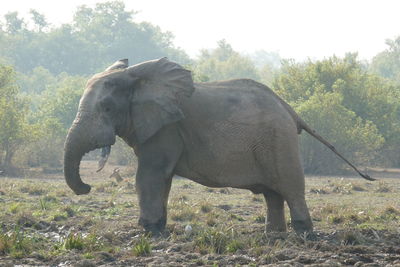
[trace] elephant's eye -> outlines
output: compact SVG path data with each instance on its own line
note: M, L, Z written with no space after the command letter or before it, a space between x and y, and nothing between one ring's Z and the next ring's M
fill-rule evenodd
M100 102L100 107L103 112L108 113L112 112L114 104L113 103L110 98L106 98L101 101Z
M109 113L113 110L112 104L110 103L106 103L108 104L103 104L103 108L104 112Z

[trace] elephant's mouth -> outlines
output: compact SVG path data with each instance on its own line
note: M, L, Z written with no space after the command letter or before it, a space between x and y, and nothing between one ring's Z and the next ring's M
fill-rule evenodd
M100 172L104 167L107 161L111 151L111 145L108 145L101 148L101 157L99 161L98 162L98 168L96 172Z

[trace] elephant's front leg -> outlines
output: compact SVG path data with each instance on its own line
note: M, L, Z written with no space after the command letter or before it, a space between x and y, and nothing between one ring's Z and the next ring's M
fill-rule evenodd
M172 125L165 127L155 136L140 146L135 151L138 157L138 169L136 177L136 188L138 193L140 210L140 215L139 224L143 226L145 230L157 234L163 231L165 227L167 219L167 207L169 191L170 191L173 172L181 154L183 149L183 145L176 128Z
M169 192L171 187L172 175L166 175L164 171L151 165L139 166L136 181L136 185L139 199L140 215L139 224L144 227L146 231L152 232L153 234L157 234L163 231L165 227L167 218L167 205Z

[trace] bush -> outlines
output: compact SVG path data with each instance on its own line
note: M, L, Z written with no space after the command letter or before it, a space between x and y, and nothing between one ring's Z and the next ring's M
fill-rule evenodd
M384 138L379 134L378 130L374 124L368 121L364 121L356 115L353 111L349 110L342 105L342 97L337 93L316 93L307 100L298 105L296 108L300 116L313 128L322 136L335 146L338 151L347 158L358 164L367 164L374 159L379 149L384 144ZM305 134L301 138L301 149L304 166L305 171L309 173L336 173L347 165L340 159L325 146L313 138Z

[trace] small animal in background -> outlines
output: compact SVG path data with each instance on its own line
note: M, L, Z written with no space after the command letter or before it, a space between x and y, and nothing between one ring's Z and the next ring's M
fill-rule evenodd
M113 172L110 176L109 178L115 178L117 183L119 183L123 181L123 179L120 174L120 172L119 174L120 170L119 168L115 168Z

